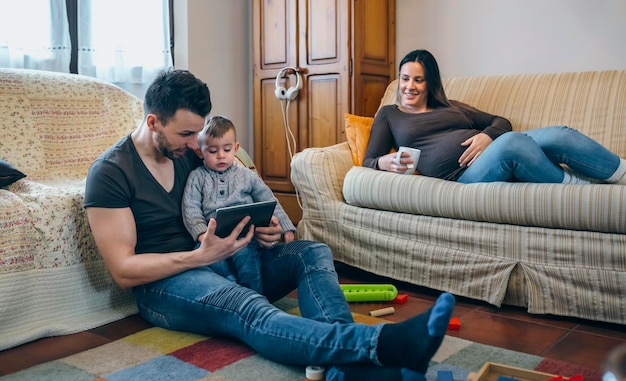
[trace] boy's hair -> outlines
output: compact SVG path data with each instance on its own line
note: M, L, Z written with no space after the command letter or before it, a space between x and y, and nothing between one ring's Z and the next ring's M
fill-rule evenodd
M236 129L234 125L231 120L222 116L208 116L205 121L204 127L198 135L198 144L202 146L202 145L206 144L209 138L220 138L224 136L227 132L232 130L235 137L235 141L237 140Z
M160 121L165 125L175 114L180 109L185 109L204 118L210 113L212 106L210 92L207 85L188 71L178 69L171 68L161 71L150 85L146 92L144 102L144 114L155 114Z

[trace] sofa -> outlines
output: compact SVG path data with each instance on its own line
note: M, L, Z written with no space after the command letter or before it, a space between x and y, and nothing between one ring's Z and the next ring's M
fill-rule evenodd
M113 85L86 76L20 69L0 69L0 158L3 162L3 182L0 194L0 351L38 338L72 333L95 327L137 313L130 290L123 290L115 284L98 252L91 234L83 207L83 198L86 173L91 163L98 155L141 122L143 115L141 100Z
M329 147L307 148L295 156L291 165L291 177L303 204L303 216L298 225L298 237L328 243L338 261L385 277L486 302L498 307L504 304L523 307L531 314L550 314L626 325L626 186L607 184L580 185L568 184L496 183L463 184L422 176L401 175L362 167L358 163L364 154L372 118L346 114L346 141ZM444 87L449 97L472 105L479 109L508 118L516 132L551 125L565 125L579 130L626 159L626 70L607 71L483 76L444 79ZM397 84L396 79L388 86L380 105L395 103Z

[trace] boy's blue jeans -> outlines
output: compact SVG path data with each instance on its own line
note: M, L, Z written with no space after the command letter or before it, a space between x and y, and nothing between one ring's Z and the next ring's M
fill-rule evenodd
M263 286L261 272L262 271L261 264L261 253L264 249L257 243L256 239L252 239L250 243L244 248L235 253L235 254L226 261L230 265L229 269L233 274L235 280L239 284L262 294ZM232 277L227 276L227 279L234 279Z
M457 181L463 183L491 182L502 181L518 181L538 183L562 183L564 178L564 171L559 164L565 164L575 173L601 182L609 178L617 169L620 163L619 157L594 140L575 130L565 126L553 126L521 132L507 132L494 140L467 170L460 177Z
M261 255L260 251L263 250L256 240L252 239L248 245L237 252L229 258L209 266L214 271L229 280L251 289L258 293L262 293L261 259ZM199 241L195 246L196 250L200 245Z
M353 319L344 295L339 285L331 252L327 245L309 241L294 241L261 251L262 267L263 295L227 279L209 266L195 269L155 282L134 288L134 293L140 313L148 321L156 326L174 330L195 332L202 335L234 337L240 339L265 357L281 363L304 365L352 364L327 368L327 380L348 380L343 370L351 367L368 368L367 372L378 380L418 379L423 376L405 369L381 367L377 355L377 344L382 325L351 324ZM300 313L306 320L282 311L271 304L297 288ZM402 372L403 378L397 377Z

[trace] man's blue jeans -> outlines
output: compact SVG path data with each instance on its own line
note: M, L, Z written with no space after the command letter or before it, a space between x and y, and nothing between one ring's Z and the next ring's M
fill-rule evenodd
M209 266L191 270L165 279L135 288L134 292L140 313L148 321L157 326L173 330L188 331L209 336L224 336L238 338L264 356L277 362L300 365L353 364L346 367L370 368L367 374L373 374L376 379L418 379L422 375L403 369L381 367L377 355L377 344L382 325L351 324L353 319L344 295L338 283L331 252L327 245L309 241L293 241L262 252L263 296L224 277ZM289 293L297 287L300 313L306 320L282 311L271 304ZM348 380L341 366L328 368L327 379ZM408 376L397 377L401 373Z
M463 183L491 182L502 181L517 181L539 183L562 183L566 172L558 164L565 164L576 174L601 182L609 178L617 169L620 163L620 158L592 139L575 130L565 126L553 126L521 132L508 132L502 135L492 142L470 167L463 173L457 181Z

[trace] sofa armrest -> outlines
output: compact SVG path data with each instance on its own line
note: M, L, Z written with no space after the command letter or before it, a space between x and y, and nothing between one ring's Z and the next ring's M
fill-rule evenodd
M345 202L342 193L344 177L353 166L351 152L347 142L343 142L332 146L320 148L308 148L295 155L291 164L291 178L302 202L303 214L302 221L306 221L298 226L300 238L307 238L305 225L310 222L337 221L339 205Z

